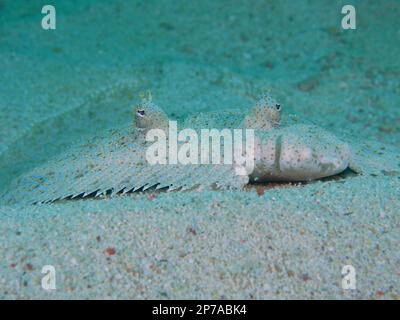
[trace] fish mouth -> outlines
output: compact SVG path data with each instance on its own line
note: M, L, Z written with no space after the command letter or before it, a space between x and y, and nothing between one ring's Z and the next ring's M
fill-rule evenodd
M339 157L331 156L327 156L329 157L322 157L322 159L320 159L320 166L322 173L328 172L330 175L334 175L339 173L343 171L347 168L349 164L347 160Z

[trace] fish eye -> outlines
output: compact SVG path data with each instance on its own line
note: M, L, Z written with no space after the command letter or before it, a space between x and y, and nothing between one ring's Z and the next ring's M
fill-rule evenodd
M142 109L138 109L137 111L137 115L141 117L144 117L145 113L146 112Z
M281 105L279 104L275 104L276 111L277 109L279 111L281 109Z

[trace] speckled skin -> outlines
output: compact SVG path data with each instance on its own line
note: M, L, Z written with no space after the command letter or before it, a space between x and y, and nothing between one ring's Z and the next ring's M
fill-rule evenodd
M32 203L40 203L77 197L96 196L107 194L133 192L140 189L145 190L152 187L173 189L212 188L217 187L221 189L239 189L251 181L307 181L338 174L349 166L350 152L349 147L333 135L318 127L298 124L280 128L278 126L281 110L276 108L276 103L271 99L266 100L264 96L242 123L243 128L251 128L255 130L255 163L254 170L244 168L238 164L202 164L150 165L145 158L145 152L150 144L145 141L145 133L152 128L168 130L168 117L152 100L144 100L135 110L135 117L132 130L111 131L104 137L95 138L82 145L77 145L26 174L15 179L12 186L2 199L7 203L23 202ZM207 119L211 114L205 115Z
M310 125L294 125L282 128L280 126L282 107L276 100L267 95L263 95L243 120L242 127L246 129L254 129L256 134L255 143L255 170L249 174L250 181L266 182L271 181L309 181L326 177L337 174L345 170L349 165L351 154L350 147L332 134L318 127ZM146 115L149 119L144 122L141 114L136 111L135 122L140 124L139 128L144 128L144 124L148 123L157 128L163 128L168 121L167 115L151 101L145 101L137 110L146 110Z
M142 103L135 107L135 116L134 121L132 125L133 128L145 129L156 128L168 128L168 118L165 112L159 107L150 99L143 99Z
M289 127L275 129L269 132L258 132L256 135L256 160L255 169L250 176L250 181L308 181L322 178L337 174L343 171L348 167L351 154L349 146L330 133L318 127L309 125L294 125Z
M274 99L268 95L263 95L257 102L255 106L251 109L249 114L244 118L243 123L243 128L250 128L264 130L271 130L280 126L281 114L281 105Z

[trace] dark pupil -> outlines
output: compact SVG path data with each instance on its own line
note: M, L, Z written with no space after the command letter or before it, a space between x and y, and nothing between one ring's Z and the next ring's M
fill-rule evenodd
M144 116L145 112L144 110L139 110L137 111L139 115L140 114L142 116Z
M279 110L280 110L280 104L276 104L276 109Z

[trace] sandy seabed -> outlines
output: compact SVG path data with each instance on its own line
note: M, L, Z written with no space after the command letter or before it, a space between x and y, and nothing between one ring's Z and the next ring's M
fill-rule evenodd
M109 129L128 126L132 118L132 105L142 90L151 90L155 99L173 118L180 119L201 112L224 112L234 109L244 114L266 86L288 112L341 136L351 137L354 143L376 141L398 154L400 143L400 30L398 24L400 5L397 1L353 1L357 9L358 29L344 31L340 27L342 1L203 1L198 3L183 1L53 1L57 9L57 30L45 31L40 28L41 6L32 1L0 1L0 166L1 192L5 193L12 179L42 163L76 142ZM398 169L380 174L348 175L307 184L259 185L236 191L151 192L33 206L0 204L0 298L125 298L284 299L288 298L335 299L400 299L400 183ZM56 272L56 290L46 291L41 286L43 265L54 265ZM356 290L342 290L342 267L351 264L356 270ZM385 162L386 152L382 150L381 159Z

